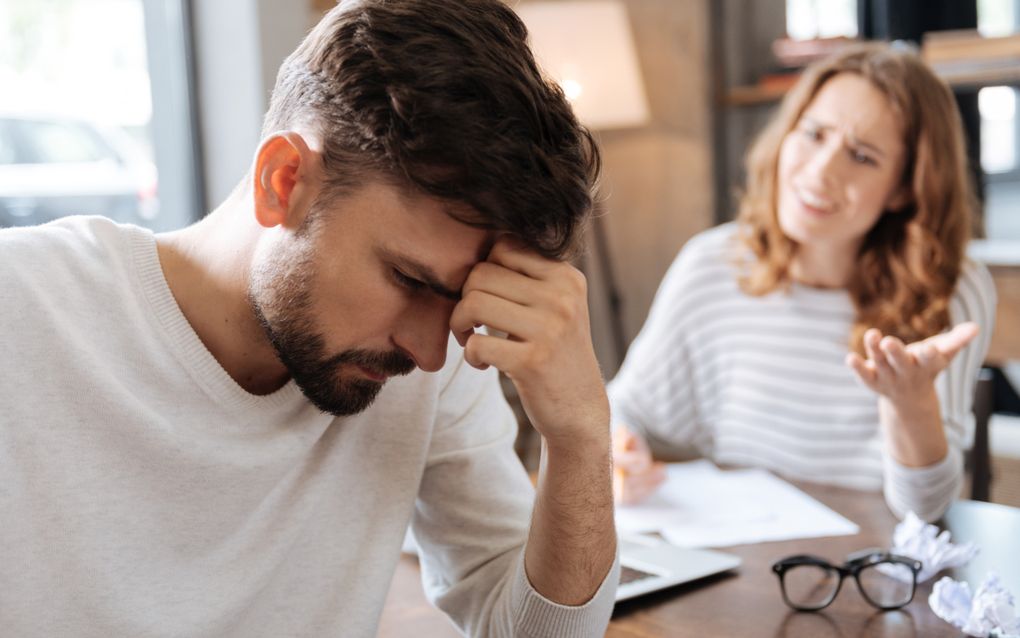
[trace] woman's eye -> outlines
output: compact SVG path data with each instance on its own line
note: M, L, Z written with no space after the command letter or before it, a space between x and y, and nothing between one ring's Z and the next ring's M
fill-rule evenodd
M870 165L875 165L876 163L874 159L868 155L857 151L851 151L852 158L854 162L861 164Z
M804 135L810 140L815 141L820 141L822 136L819 129L811 127L803 127L801 130Z
M425 283L406 275L397 269L392 270L394 278L398 284L407 289L415 292L424 290L428 287Z

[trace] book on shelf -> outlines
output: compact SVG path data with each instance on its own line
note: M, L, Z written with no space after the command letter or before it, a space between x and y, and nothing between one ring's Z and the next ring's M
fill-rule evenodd
M1011 62L1020 63L1020 34L1015 34L997 37L983 37L977 30L952 30L950 31L932 31L924 34L921 51L923 59L933 66L967 63L972 64L980 62L1003 64Z
M859 41L856 39L843 36L798 40L787 37L776 39L771 46L771 50L774 57L779 64L788 69L802 68L816 61L833 54L851 44Z
M774 91L783 92L787 91L793 87L799 79L801 75L801 71L797 70L785 71L765 73L759 77L757 84L759 88L765 91Z

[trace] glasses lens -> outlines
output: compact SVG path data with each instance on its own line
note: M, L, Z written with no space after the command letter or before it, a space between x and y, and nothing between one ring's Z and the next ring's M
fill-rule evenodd
M807 564L790 567L783 576L783 586L785 595L789 604L795 607L803 609L818 609L825 606L831 602L838 590L840 579L838 573L833 569L820 566Z
M875 605L885 608L901 607L907 604L912 600L915 588L914 572L904 564L889 562L881 562L862 569L858 574L858 580L863 594Z

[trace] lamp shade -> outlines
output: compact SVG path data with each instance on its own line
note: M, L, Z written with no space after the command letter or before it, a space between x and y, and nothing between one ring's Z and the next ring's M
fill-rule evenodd
M538 63L551 78L560 84L580 121L592 129L607 129L637 126L647 122L649 114L635 48L625 6L617 0L567 0L556 2L529 2L518 5L515 10L527 26L531 37L531 46Z

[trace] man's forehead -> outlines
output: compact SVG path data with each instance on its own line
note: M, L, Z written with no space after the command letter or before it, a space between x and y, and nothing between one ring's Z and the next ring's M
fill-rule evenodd
M461 289L471 270L479 263L486 260L496 238L494 232L486 232L484 239L476 249L464 245L460 250L451 246L446 251L424 250L418 247L413 248L383 245L379 249L380 257L405 270L405 274L420 280L442 296L450 298L459 298Z
M473 222L485 219L467 202L438 198L399 180L381 179L367 181L361 188L361 193L369 205L361 210L368 214L368 223L380 256L414 270L414 274L427 283L439 286L446 292L459 291L472 268L487 257L501 232Z

